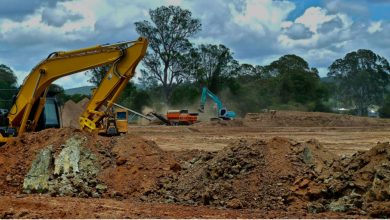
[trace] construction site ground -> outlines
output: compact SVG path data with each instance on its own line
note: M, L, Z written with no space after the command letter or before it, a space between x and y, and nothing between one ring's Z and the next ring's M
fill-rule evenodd
M312 139L317 139L326 149L339 155L345 154L349 155L359 150L367 150L378 142L390 141L390 126L386 127L316 127L262 127L254 128L241 126L239 127L228 127L200 126L194 125L189 127L143 126L129 126L129 133L136 134L141 136L149 140L155 141L162 149L172 151L195 149L209 151L216 151L221 150L234 140L245 139L251 140L262 139L269 139L277 136L282 137L290 138L300 142Z
M265 113L248 114L245 118L232 121L202 122L190 126L138 125L129 125L129 133L118 137L103 137L70 128L46 130L22 135L0 148L0 218L286 218L351 218L390 217L389 163L390 157L390 120L365 118L324 113L278 112L274 115ZM22 189L33 163L37 163L37 155L49 146L55 158L68 146L66 141L74 137L79 138L88 155L89 163L95 163L100 172L85 186L75 186L73 174L67 174L73 190L63 192L56 188L43 192L32 192ZM57 175L49 178L52 185L64 181ZM97 185L105 185L98 192ZM85 169L80 166L80 174Z

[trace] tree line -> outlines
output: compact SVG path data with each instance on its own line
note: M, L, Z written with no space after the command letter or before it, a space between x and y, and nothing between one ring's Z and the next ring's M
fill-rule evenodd
M243 115L247 112L257 112L264 108L281 109L288 109L308 111L325 111L329 112L338 107L349 107L352 114L367 115L367 107L374 105L382 106L381 113L385 117L389 99L389 82L390 66L386 59L369 50L362 49L346 54L344 58L337 59L329 66L326 80L321 79L316 68L312 67L302 58L293 54L285 55L265 66L246 64L241 64L235 59L230 49L224 45L203 44L197 45L190 42L191 38L201 31L201 23L199 19L193 17L189 10L185 10L177 6L163 6L149 11L150 20L135 22L136 29L139 34L149 39L150 43L149 49L143 63L140 80L153 101L159 102L162 97L165 104L178 107L196 102L199 97L201 87L206 86L212 91L223 97L226 105Z
M158 109L164 106L183 108L198 103L202 87L206 86L220 97L228 108L233 110L242 115L248 112L258 112L264 109L313 111L331 112L338 108L342 107L351 109L349 114L366 115L368 107L372 105L380 106L380 113L382 117L390 117L390 67L387 60L370 50L362 49L348 53L342 58L336 60L329 66L327 78L320 78L318 70L302 58L294 54L285 55L267 65L240 64L234 57L233 53L227 46L220 44L195 44L191 42L191 38L195 37L201 30L202 25L199 19L193 17L191 11L183 9L177 6L164 6L149 10L150 20L134 22L139 35L146 37L149 41L149 47L146 55L142 62L142 66L138 80L140 87L130 82L119 99L119 103L139 111L145 106L150 106ZM11 88L16 88L16 78L10 68L0 65L0 88L5 88L2 84ZM103 76L109 67L99 67L88 72L91 83L98 85ZM65 96L62 89L61 96L62 100L83 98L79 96ZM10 99L9 94L1 92L0 99Z

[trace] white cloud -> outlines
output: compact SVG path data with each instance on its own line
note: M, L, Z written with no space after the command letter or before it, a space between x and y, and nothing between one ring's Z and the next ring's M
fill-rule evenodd
M244 4L245 8L241 11L233 4L228 4L235 23L241 26L246 26L250 28L255 31L264 32L264 28L274 31L280 30L281 24L286 18L291 11L295 9L295 5L291 2L287 1L258 0L257 0L246 0Z
M339 53L327 48L322 48L321 50L315 49L311 49L306 52L303 56L306 59L321 65L319 66L329 66L337 57Z
M302 15L296 18L294 22L285 22L284 25L291 29L294 25L296 30L293 33L286 31L278 37L279 42L285 47L290 48L302 47L305 48L317 48L315 49L333 47L338 48L343 45L345 40L351 37L350 34L353 22L347 15L339 13L332 14L326 9L318 7L311 7L306 9ZM311 34L302 32L304 31L304 27L308 28L311 32Z
M304 25L309 28L311 32L317 32L318 27L322 24L328 21L329 21L335 17L335 15L327 15L327 10L319 7L311 7L307 9L306 9L303 15L299 17L295 20L296 23L300 23Z
M17 70L13 70L15 75L16 75L17 79L17 81L18 85L22 85L24 80L28 73L24 71Z
M42 21L48 24L48 25L55 26L60 27L58 26L63 26L66 22L74 20L82 19L82 18L81 14L77 14L72 12L72 11L65 9L63 5L59 5L59 7L53 9L49 8L44 8L42 12Z
M19 83L21 83L30 70L51 52L56 51L63 51L77 49L98 44L113 43L126 40L132 40L138 38L133 23L136 21L147 19L148 12L149 8L154 8L160 5L155 1L143 1L141 0L131 1L122 0L118 1L96 0L79 0L77 1L62 1L52 5L52 7L40 7L35 9L32 14L28 14L21 19L0 18L0 49L8 56L4 57L1 55L3 62L14 69L18 69L17 73ZM58 81L62 85L67 88L85 83L88 84L85 76L82 73L79 77L67 77ZM181 4L178 0L167 1L164 5L173 4Z
M56 84L62 85L65 89L74 88L88 85L92 85L92 84L88 82L89 76L85 75L85 71L63 77L53 82Z
M323 67L321 68L317 68L318 72L320 77L326 77L328 72L328 69Z
M367 29L367 31L371 34L375 33L376 32L382 31L383 30L382 27L382 21L379 21L375 22L371 22L370 26Z

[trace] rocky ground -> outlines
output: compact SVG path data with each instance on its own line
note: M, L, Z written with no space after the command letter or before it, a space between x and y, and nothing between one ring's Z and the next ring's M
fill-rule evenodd
M125 217L220 218L254 218L291 217L324 218L389 217L390 213L390 146L388 142L380 142L367 146L367 150L356 150L352 153L344 154L330 150L326 144L310 137L303 141L288 137L278 137L277 132L271 132L272 136L265 138L254 137L249 135L257 131L245 121L222 123L200 124L190 127L172 128L159 126L138 128L138 134L129 134L117 137L103 137L73 129L49 129L41 132L25 134L0 147L0 218L121 218ZM192 149L181 144L189 136L227 138L223 145L217 145L207 150ZM171 142L178 150L166 150L156 137L168 138L171 131L179 131ZM357 136L378 128L378 134L387 130L383 124L361 128ZM266 128L269 132L276 128ZM345 134L342 129L340 139ZM147 129L151 132L143 134Z

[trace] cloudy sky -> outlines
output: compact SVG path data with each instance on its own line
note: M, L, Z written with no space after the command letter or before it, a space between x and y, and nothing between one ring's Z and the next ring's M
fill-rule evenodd
M327 67L336 59L342 57L347 53L361 48L369 49L390 60L390 0L225 0L82 0L66 1L44 0L0 0L0 63L10 66L17 75L20 84L34 66L51 52L83 48L97 44L114 43L120 41L138 39L133 22L148 19L148 10L163 5L177 5L192 11L194 17L201 19L202 31L191 40L195 43L204 43L223 44L232 49L236 58L242 63L259 64L267 64L285 54L296 54L307 60L311 66L319 68L321 76L326 76ZM86 77L82 72L55 82L67 88L88 85Z

